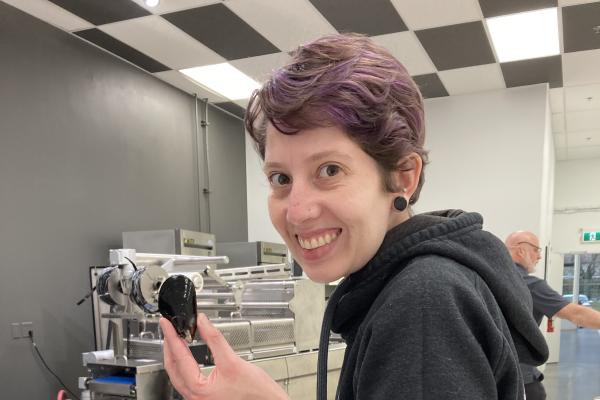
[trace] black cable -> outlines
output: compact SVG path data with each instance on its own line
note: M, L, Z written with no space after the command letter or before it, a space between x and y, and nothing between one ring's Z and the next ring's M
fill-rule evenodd
M130 258L126 257L123 258L127 259L130 262L133 267L136 272L138 269L136 265Z
M81 305L85 300L91 296L96 289L96 286L94 286L91 290L91 291L86 294L83 298L76 303L77 306Z
M57 374L54 373L52 369L48 366L38 348L33 338L33 332L29 330L29 337L31 341L33 348L39 357L41 361L44 366L54 377L62 386L67 392L71 394L74 399L79 400L80 400L78 396L71 390L64 383Z

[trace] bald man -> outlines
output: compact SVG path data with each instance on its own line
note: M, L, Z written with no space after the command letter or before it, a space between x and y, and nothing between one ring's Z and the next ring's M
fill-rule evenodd
M549 318L556 317L569 320L578 326L600 329L600 312L577 304L570 303L548 285L546 281L531 275L540 259L542 250L536 235L527 231L518 231L509 235L505 242L514 262L516 268L525 281L532 296L533 308L533 316L539 326L544 315ZM525 364L520 364L523 375L527 400L538 400L546 399L545 389L542 384L543 374L533 366Z

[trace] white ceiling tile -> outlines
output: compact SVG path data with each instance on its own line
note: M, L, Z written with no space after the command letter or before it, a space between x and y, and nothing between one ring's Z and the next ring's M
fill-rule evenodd
M311 3L307 0L227 0L224 4L257 31L281 50L286 51L293 50L301 44L311 41L326 34L333 34L338 33L335 29Z
M197 94L200 99L206 98L210 102L227 102L229 100L197 84L178 71L165 71L152 74L164 81L190 94Z
M450 95L455 95L500 89L506 88L501 70L498 64L487 64L478 66L441 71L438 74L445 87Z
M567 148L555 148L555 157L557 161L567 160L568 159L567 157L568 153Z
M418 75L432 73L436 70L431 60L418 40L413 32L407 31L383 35L375 36L371 37L376 43L384 47L405 66L411 75Z
M568 133L568 147L593 146L600 146L600 129L595 131L584 131L572 132Z
M569 160L576 159L591 159L600 158L600 146L585 146L581 147L570 147L567 151Z
M73 31L91 28L95 26L94 25L47 0L3 0L4 2L13 6L33 16L59 28L68 31Z
M212 4L219 3L223 2L223 0L161 0L157 6L153 7L149 7L145 5L144 0L131 0L154 14L161 14L199 7Z
M596 110L591 110L587 111L568 112L566 115L566 129L569 134L573 132L580 131L591 131L600 129L600 113Z
M560 134L554 134L554 142L555 148L567 147L567 135L562 133Z
M561 7L573 5L577 5L581 4L590 3L597 1L598 0L558 0L558 6Z
M571 86L588 84L593 83L600 83L600 49L598 50L580 51L578 52L566 53L562 55L563 73L563 82L564 86Z
M564 124L564 114L562 113L554 113L556 114L552 114L552 131L555 133L564 133L565 129Z
M98 26L99 29L173 69L180 69L226 62L226 60L161 17L154 15Z
M560 113L564 112L564 101L563 96L564 98L563 88L562 87L550 89L550 104L552 113Z
M290 57L287 53L283 52L281 53L277 53L253 57L230 61L230 64L252 78L261 83L268 79L273 70L285 65L286 61L290 59Z
M392 3L405 23L410 29L415 30L481 20L482 16L477 0L392 0Z
M566 112L573 111L597 109L600 113L600 84L592 84L588 85L568 87L564 88L565 94ZM599 64L598 68L600 68Z

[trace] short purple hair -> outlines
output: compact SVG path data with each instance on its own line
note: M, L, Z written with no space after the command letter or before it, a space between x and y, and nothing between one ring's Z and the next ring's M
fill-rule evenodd
M399 168L399 160L415 151L422 159L424 165L427 161L427 152L424 148L425 131L424 126L423 101L418 88L403 65L386 50L364 36L356 34L328 35L298 48L287 65L275 71L267 82L252 94L245 121L246 128L253 140L261 157L265 157L266 127L268 122L284 134L294 134L301 130L319 127L338 126L368 154L376 161L382 170L385 189L390 192L397 192L390 174ZM425 179L422 170L417 189L410 199L410 204L415 204Z

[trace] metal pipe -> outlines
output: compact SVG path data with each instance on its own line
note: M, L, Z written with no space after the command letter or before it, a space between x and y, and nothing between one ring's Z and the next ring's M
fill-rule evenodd
M204 281L203 290L206 289L225 289L223 285L222 284L214 283L217 282L207 277L204 277Z
M238 308L234 303L216 304L209 304L198 302L197 303L197 308L200 313L204 310L228 311L237 310Z
M196 294L196 297L202 299L222 299L233 298L234 294L230 292L221 292L213 293L201 292Z
M245 302L241 303L241 308L252 309L288 309L289 307L289 303L287 302Z
M198 209L198 230L201 231L202 229L202 212L201 208L202 200L202 193L200 181L201 174L202 168L201 169L200 153L199 144L200 146L199 133L198 108L198 97L196 93L194 93L194 125L195 129L194 133L196 164L196 179L197 187Z
M295 286L293 281L269 281L267 282L249 282L245 284L245 287L248 288L252 287L253 288L257 288L264 287L268 288L277 287L288 288L292 288Z
M208 232L211 232L211 218L210 195L211 191L210 178L210 163L208 145L209 147L208 134L208 100L204 98L204 119L202 125L204 129L204 144L205 162L206 170L205 175L206 181L205 179L206 186L203 191L205 195L208 214L208 222L207 226L208 228Z
M289 270L286 270L287 266L284 262L280 264L267 264L259 266L238 267L232 268L221 268L216 270L216 273L222 278L228 280L235 279L233 280L242 279L252 279L260 277L270 277L268 276L280 277L288 274Z
M240 304L240 308L245 309L289 309L289 302L244 302ZM221 303L223 304L207 303L197 302L197 306L199 310L205 309L206 310L232 310L237 308L237 305L234 303Z
M136 259L138 262L159 261L165 261L172 260L178 263L190 263L213 264L226 264L229 262L229 258L226 256L201 256L185 255L167 254L145 253L136 253Z

